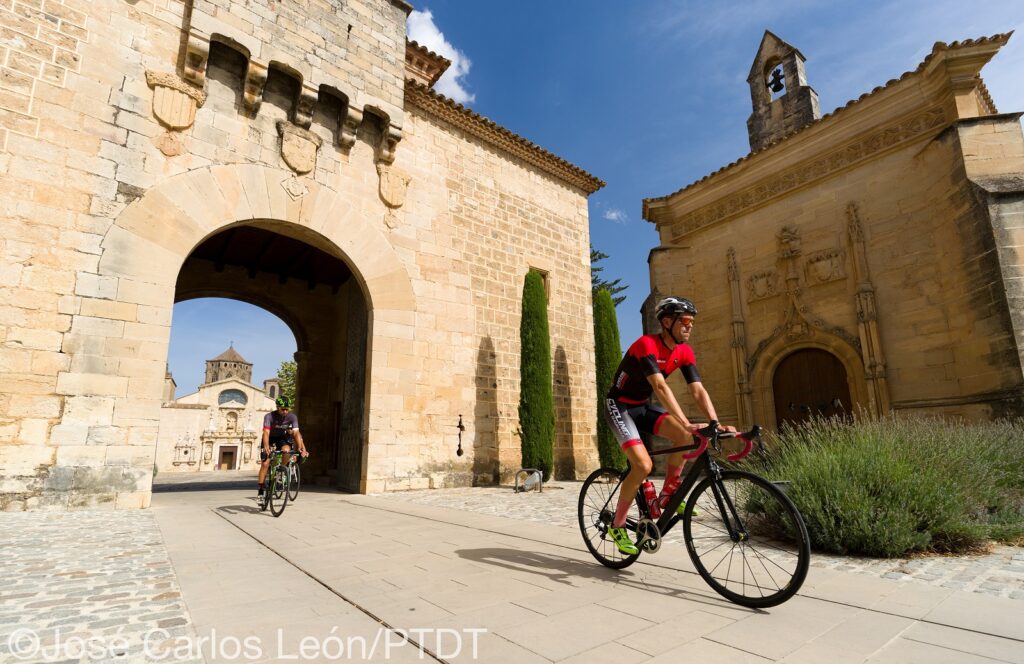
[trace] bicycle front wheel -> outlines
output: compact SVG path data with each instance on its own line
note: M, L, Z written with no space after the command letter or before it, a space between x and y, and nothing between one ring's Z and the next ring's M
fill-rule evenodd
M300 483L300 463L294 463L290 465L289 471L288 494L289 500L293 502L296 500L299 493Z
M269 508L274 517L278 517L283 513L288 501L288 484L289 478L287 469L279 465L275 471L269 496Z
M790 499L772 483L756 475L741 471L722 471L720 479L705 478L692 491L683 516L684 536L688 552L699 574L719 594L737 604L753 608L766 608L781 604L797 592L805 579L810 559L809 539L803 519ZM696 507L699 516L693 516Z
M578 516L580 529L587 547L592 554L601 564L614 569L622 569L632 564L640 554L627 555L620 552L617 546L607 533L612 524L621 486L622 471L612 468L600 468L592 473L584 483L581 489L578 505ZM638 509L634 501L627 516L627 528L635 533L636 523L640 517Z

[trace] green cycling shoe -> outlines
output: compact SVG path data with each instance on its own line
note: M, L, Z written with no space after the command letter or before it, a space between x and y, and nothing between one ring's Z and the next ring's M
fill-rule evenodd
M627 531L624 527L616 528L610 527L607 532L621 553L628 555L635 555L639 553L639 550L631 540Z

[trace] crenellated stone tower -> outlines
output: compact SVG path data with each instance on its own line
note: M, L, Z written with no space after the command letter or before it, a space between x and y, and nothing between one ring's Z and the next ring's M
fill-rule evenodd
M803 55L796 49L766 29L747 80L750 86L753 111L747 122L751 150L756 151L806 126L821 117L817 93L808 85Z

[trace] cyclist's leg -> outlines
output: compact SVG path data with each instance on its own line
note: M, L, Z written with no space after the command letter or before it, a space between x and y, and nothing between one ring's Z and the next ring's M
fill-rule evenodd
M630 472L622 483L612 527L620 528L625 524L627 512L635 497L639 487L650 472L653 465L640 437L638 429L630 413L630 407L613 399L605 398L603 412L605 420L630 462Z
M673 446L687 445L692 439L692 434L675 418L658 408L652 407L650 409L652 416L656 416L652 424L652 429L655 434L670 440ZM666 457L666 477L659 496L662 505L666 504L668 499L679 487L683 470L686 462L682 452L676 452Z
M261 456L261 463L258 478L258 492L262 492L263 487L264 487L270 464L270 457L263 451L261 446L260 454Z

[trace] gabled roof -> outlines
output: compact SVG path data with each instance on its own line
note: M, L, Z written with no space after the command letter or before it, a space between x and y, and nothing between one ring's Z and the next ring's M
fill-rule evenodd
M252 364L245 360L232 346L218 356L208 361L215 362L221 361L228 362L235 362L237 363Z
M769 48L774 46L773 50L794 51L802 60L807 61L804 55L796 48L787 42L783 40L769 30L765 30L764 34L760 43L747 80L749 81L761 76L762 74L758 66L761 60L761 55Z
M867 99L907 82L923 73L936 58L947 52L978 46L994 44L1000 47L1006 43L1012 35L1012 31L991 36L948 43L936 42L928 56L913 70L905 72L896 79L891 79L883 85L879 86L816 120L713 172L695 181L668 195L643 199L643 218L650 220L648 216L650 204L665 203L682 193L704 183L717 178L741 164L778 148L779 145L796 136L817 128L843 114ZM998 113L982 80L978 77L978 90L992 114Z

